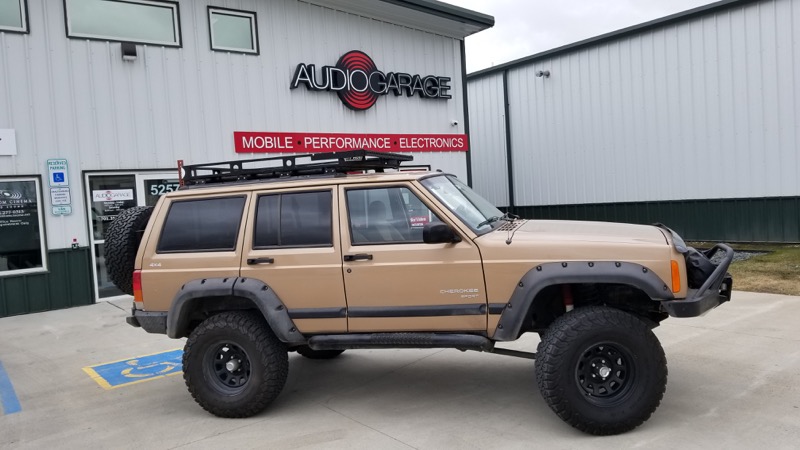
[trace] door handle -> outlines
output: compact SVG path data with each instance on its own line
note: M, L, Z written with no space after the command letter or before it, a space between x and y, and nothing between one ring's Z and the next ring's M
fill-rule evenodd
M274 263L274 259L269 257L263 257L259 258L251 258L247 259L247 264L250 265L266 264L270 264Z
M348 262L366 260L372 260L374 255L370 254L355 254L353 255L344 255L343 257L343 261Z

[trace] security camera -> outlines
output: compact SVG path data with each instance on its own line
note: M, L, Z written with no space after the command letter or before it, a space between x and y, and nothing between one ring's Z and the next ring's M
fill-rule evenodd
M454 126L458 126L458 122L457 120L453 120L452 122L451 120L451 125Z
M542 77L549 78L550 74L550 72L549 70L545 70L545 71L540 70L535 73L536 78L537 77L542 78Z

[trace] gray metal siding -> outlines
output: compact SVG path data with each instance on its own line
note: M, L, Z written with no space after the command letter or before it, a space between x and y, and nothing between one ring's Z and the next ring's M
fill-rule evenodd
M470 116L470 133L471 161L473 177L473 188L490 201L499 206L509 206L505 119L503 84L502 74L498 74L482 78L468 84L468 97Z
M68 158L74 214L56 219L48 214L47 231L49 248L66 247L75 236L84 244L87 238L81 171L175 167L177 158L193 163L259 156L234 154L233 131L359 132L378 133L464 133L465 120L463 110L460 40L293 0L179 1L183 48L167 48L137 45L139 56L134 62L122 62L119 44L66 38L62 0L28 0L31 34L0 33L0 128L15 128L18 156L0 156L0 175L44 173L47 158ZM451 76L452 100L442 101L385 96L369 111L355 112L346 108L334 93L289 89L289 81L298 62L334 66L339 56L354 48L370 54L380 70ZM212 52L209 47L207 4L257 12L260 56ZM429 163L466 179L466 159L463 153L416 153L416 162Z
M567 52L509 69L510 126L515 199L517 205L547 205L699 199L797 196L800 192L800 114L800 29L800 4L792 0L769 0L742 5ZM495 124L482 124L470 103L471 131ZM482 77L470 81L470 95L481 86ZM535 78L537 70L550 70L550 78ZM490 182L476 173L474 181L476 187ZM483 148L474 146L473 161L477 160Z

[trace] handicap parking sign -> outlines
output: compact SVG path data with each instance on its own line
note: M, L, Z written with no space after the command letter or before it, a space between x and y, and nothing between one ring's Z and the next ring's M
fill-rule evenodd
M48 179L51 187L65 187L69 185L68 176L68 161L65 159L47 159L47 168L49 175Z
M182 358L183 352L181 349L138 357L87 367L82 369L101 386L107 389L111 389L182 373Z

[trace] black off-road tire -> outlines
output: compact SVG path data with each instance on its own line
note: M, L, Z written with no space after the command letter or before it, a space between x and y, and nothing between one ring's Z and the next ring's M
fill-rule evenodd
M342 354L345 350L314 350L306 346L302 346L297 348L297 353L309 359L322 360L332 359L337 357Z
M647 323L633 315L610 307L586 307L576 309L556 319L546 331L539 346L536 362L536 373L539 389L546 402L555 413L567 423L584 432L596 435L609 435L622 433L633 429L645 422L658 407L665 391L667 379L667 364L663 349Z
M107 271L110 279L120 290L129 295L133 295L133 274L135 263L135 259L142 236L142 232L145 228L153 211L153 207L134 207L126 210L117 215L108 228L105 239L105 249L104 254Z
M184 380L193 398L207 411L219 417L234 418L250 417L261 412L278 397L284 386L288 375L288 353L286 345L278 340L263 318L254 313L238 311L220 313L207 319L194 329L187 340L183 356ZM233 370L226 365L235 362L237 367Z

